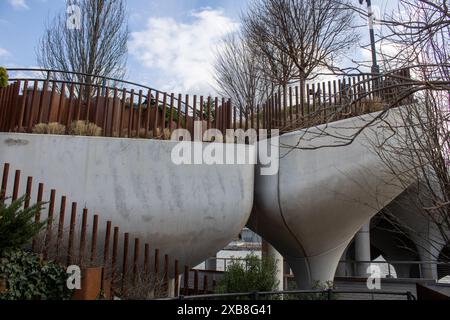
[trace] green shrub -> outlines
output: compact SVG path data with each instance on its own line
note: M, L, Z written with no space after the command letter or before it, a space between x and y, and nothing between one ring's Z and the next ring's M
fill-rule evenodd
M260 259L254 255L248 255L243 262L238 261L234 261L228 268L223 277L219 282L216 289L216 293L240 293L255 292L272 291L276 290L278 283L276 276L277 269L275 261L273 258L266 258Z
M7 72L5 68L0 67L0 88L6 88L8 86L8 82L9 78Z
M45 221L38 224L34 223L34 218L37 212L40 212L43 208L43 204L39 203L23 210L23 205L26 199L26 195L8 205L4 203L0 203L0 256L4 250L21 248L28 243L41 231L45 224Z
M64 268L52 262L44 262L37 255L19 250L4 251L0 258L0 280L4 281L6 285L6 291L0 294L0 300L66 300L71 298L72 292L67 287L66 283L67 275Z

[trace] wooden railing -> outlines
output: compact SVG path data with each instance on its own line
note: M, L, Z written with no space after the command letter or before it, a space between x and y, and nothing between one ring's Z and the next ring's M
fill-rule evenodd
M377 75L371 74L361 74L343 77L342 79L326 81L318 83L307 83L303 89L299 86L292 86L280 87L268 97L261 106L256 106L257 119L255 119L253 108L247 108L238 120L240 127L264 128L269 130L278 129L282 133L300 129L312 127L374 112L383 110L387 107L394 107L410 103L413 95L409 92L411 77L409 69L401 69L389 73ZM244 119L250 119L248 125Z
M167 130L171 133L174 129L181 128L193 131L195 121L203 121L206 129L214 128L224 131L231 126L231 102L223 98L170 94L129 82L113 81L114 87L108 86L105 81L88 83L60 80L59 71L54 71L34 69L8 69L9 72L22 72L16 77L11 77L9 87L0 89L0 131L7 132L32 132L34 127L38 124L58 123L66 126L67 131L73 122L81 120L94 124L102 129L102 136L113 137L146 138L158 138ZM22 75L28 72L28 76Z
M114 79L90 76L89 83L79 81L85 80L88 75L41 69L7 69L10 74L10 86L0 89L0 132L26 132L31 133L37 124L58 123L64 125L69 134L71 123L81 120L94 124L101 129L101 135L109 137L148 138L156 139L167 136L177 128L188 129L192 135L195 121L201 121L203 131L213 128L225 133L226 129L279 129L281 133L314 126L381 110L388 105L394 106L409 103L412 97L408 93L411 77L408 68L381 75L363 74L315 84L307 83L303 89L298 86L288 86L275 89L261 105L251 106L232 105L232 100L224 98L186 95L163 92L131 82ZM63 80L65 74L73 75L73 80Z

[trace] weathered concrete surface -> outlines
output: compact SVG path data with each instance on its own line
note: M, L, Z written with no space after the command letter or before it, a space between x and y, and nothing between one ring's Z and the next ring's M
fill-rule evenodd
M171 259L179 259L181 267L186 264L193 266L216 253L236 237L245 225L252 210L254 182L254 165L174 165L171 160L171 151L176 142L163 141L41 135L0 133L0 163L10 162L11 170L22 169L22 177L33 176L35 182L45 182L47 200L50 188L56 188L60 196L62 191L68 197L68 201L78 201L79 208L85 206L92 212L98 213L103 221L110 220L121 230L150 243L152 249L159 248L162 253L170 255ZM24 181L21 186L21 194L25 192ZM248 152L253 152L252 146Z
M370 123L378 113L355 118L344 120L325 126L294 132L280 137L280 156L279 173L274 176L255 176L255 204L249 226L277 249L288 261L301 288L310 288L315 281L325 282L333 279L339 261L345 249L360 228L385 206L401 193L401 189L388 183L393 178L385 171L379 156L371 151L371 144L385 135L391 135L380 120L374 123L350 145L344 146L334 137L324 135L323 131L336 136L353 136L361 127ZM304 147L333 146L337 146L310 150L293 149L292 146ZM391 110L384 121L395 120L395 111Z
M282 255L278 252L277 252L275 248L267 242L263 240L262 245L262 257L270 258L274 261L276 268L275 276L277 283L276 291L281 291L285 290L284 285L284 259Z
M418 191L416 185L413 185L387 206L385 210L391 214L397 221L396 223L402 226L404 233L412 240L416 247L417 252L421 261L437 261L441 252L445 246L445 240L435 224L431 220L428 213L423 210L424 206L432 207L433 203L431 202L432 196L428 196L424 193L428 190ZM437 266L437 264L423 263L420 268L422 277L426 279L430 279L439 280ZM393 256L393 260L402 260L400 256L399 258ZM435 193L439 193L439 188L435 188ZM418 196L420 192L421 201L419 201Z

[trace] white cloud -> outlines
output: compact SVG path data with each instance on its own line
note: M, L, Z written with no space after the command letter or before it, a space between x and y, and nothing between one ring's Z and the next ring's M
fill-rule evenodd
M29 8L25 0L8 0L10 4L15 8L13 9L29 9Z
M223 11L208 8L190 13L191 23L182 23L170 18L149 18L145 29L141 31L132 33L129 45L130 52L144 67L148 68L152 84L162 90L171 91L208 94L213 83L213 76L212 67L214 60L214 52L221 38L228 33L238 30L239 24L223 14Z
M389 41L385 40L380 42L376 44L377 59L379 66L383 69L390 69L389 63L392 58L396 56L400 53L407 52L407 48L401 48L397 45ZM371 66L372 62L372 52L370 46L362 48L360 53L363 60L367 64ZM365 70L368 72L370 70Z
M0 57L5 57L10 55L9 51L7 51L7 50L0 47Z

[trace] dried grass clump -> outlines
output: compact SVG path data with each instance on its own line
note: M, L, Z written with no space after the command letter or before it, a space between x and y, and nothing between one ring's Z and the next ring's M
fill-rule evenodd
M63 125L58 123L49 123L48 126L48 134L60 135L64 135L66 132L66 126Z
M79 136L97 136L97 137L102 135L102 128L99 127L93 123L88 123L85 121L75 121L70 125L69 132L70 135Z
M169 295L162 276L157 277L153 274L149 275L140 270L136 275L135 279L128 279L127 283L128 283L126 290L119 293L120 300L132 300L136 301L141 300L151 300L156 299L167 298ZM114 287L120 287L120 282Z
M384 110L384 105L383 101L381 97L373 97L373 98L368 100L364 102L364 111L370 113Z
M131 135L129 135L128 129L124 129L123 128L122 133L119 137L118 131L114 132L113 136L115 137L128 138L145 139L164 140L171 140L171 138L172 132L167 128L163 130L161 128L157 128L156 131L156 135L154 134L153 129L148 130L148 133L145 132L147 131L143 128L138 131L136 130L131 131Z
M150 133L150 137L153 139L162 140L171 140L171 133L170 129L166 128L163 131L161 128L157 128L155 134L153 131Z
M150 129L146 134L146 131L143 127L138 133L135 131L132 132L132 136L137 138L144 139L151 139L153 135L152 136L152 132Z
M38 134L43 134L60 135L64 135L66 132L66 128L64 125L57 123L51 123L47 124L43 123L40 123L35 125L32 131L33 133Z
M36 134L46 134L48 126L47 124L43 123L38 123L40 124L36 124L33 129L32 132Z

